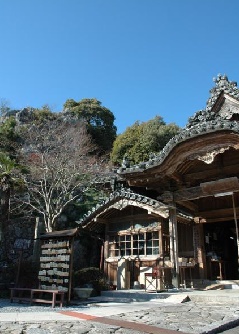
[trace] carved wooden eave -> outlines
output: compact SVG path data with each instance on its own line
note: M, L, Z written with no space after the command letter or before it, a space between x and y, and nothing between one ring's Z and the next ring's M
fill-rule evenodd
M204 148L202 152L199 151L193 154L189 157L189 160L200 160L207 164L211 164L214 160L217 155L220 154L221 154L228 150L232 147L236 149L238 149L238 144L230 146L225 146L225 143L221 144L219 143L217 147L212 148L208 148L206 153Z
M99 232L103 231L106 222L112 218L109 217L117 215L115 213L116 210L120 211L124 209L129 206L134 206L143 209L147 211L149 215L154 216L159 216L164 218L168 218L169 214L169 210L168 206L158 201L148 197L131 192L130 190L122 189L111 194L109 198L105 200L102 204L94 208L85 215L82 220L76 222L82 226L82 227Z
M215 131L201 133L196 136L190 138L173 147L168 155L163 160L161 163L155 163L144 169L145 170L136 168L135 169L129 168L125 174L120 175L125 178L130 186L138 186L151 188L151 184L154 185L158 182L163 182L162 180L168 177L175 180L179 184L181 181L179 165L181 169L184 165L190 167L190 161L200 160L207 164L212 163L216 156L232 148L232 149L239 150L239 123L235 121L236 122L224 122L223 127L213 130Z
M216 86L210 91L211 95L207 102L205 110L201 110L189 119L189 122L185 128L168 142L161 152L150 160L128 168L122 168L118 170L119 174L128 181L129 185L134 186L150 186L159 180L160 182L168 176L180 184L180 173L178 168L183 160L187 165L189 160L193 161L200 160L208 164L212 162L218 154L222 153L231 148L238 149L239 145L239 90L236 83L229 81L227 77L219 75L215 80Z
M192 165L198 161L202 161L207 164L211 164L214 160L216 156L230 149L239 150L239 131L235 132L231 130L227 130L223 130L211 133L205 133L184 142L174 147L170 153L161 164L152 167L140 172L135 172L124 176L126 178L130 186L138 186L156 189L157 185L162 186L167 180L172 179L178 184L182 183L181 175L186 174Z
M168 207L163 204L159 202L157 206L155 205L152 206L150 203L146 203L140 202L136 200L128 199L121 199L108 208L107 210L111 209L122 210L128 206L136 206L145 210L150 214L153 214L158 215L164 218L168 218Z

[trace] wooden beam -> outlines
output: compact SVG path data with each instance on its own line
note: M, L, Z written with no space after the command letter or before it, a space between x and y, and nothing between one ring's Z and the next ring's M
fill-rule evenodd
M237 177L232 177L228 178L220 179L216 181L214 181L201 183L200 186L203 192L204 193L205 193L208 195L216 195L220 193L230 192L239 191L239 181Z
M94 218L93 221L99 223L105 224L109 221L107 219L99 217L100 216L98 216Z
M198 221L196 217L194 219L196 223L212 223L217 222L230 221L234 219L234 216L233 207L229 208L219 209L214 210L202 211L197 212L196 215L198 217ZM239 206L238 206L234 209L236 210L236 214L239 215Z
M237 177L233 177L229 178L221 179L220 180L209 182L205 182L200 184L200 186L181 189L174 192L164 192L161 197L163 201L167 202L172 201L172 197L175 202L184 201L190 201L196 199L215 195L219 193L227 192L231 191L232 192L238 192L239 190L239 181Z
M239 165L237 164L230 166L225 166L221 168L209 170L199 171L192 173L188 173L183 176L184 181L187 182L191 183L196 181L199 180L207 178L218 178L223 176L232 175L234 174L235 175L237 174L239 169Z
M178 184L182 184L183 182L182 177L179 173L175 172L171 175L170 174L170 178L171 178L177 182Z
M207 211L201 211L197 212L197 216L203 217L206 219L217 218L215 219L221 218L225 218L232 217L233 219L233 207L229 208L219 209ZM239 214L239 207L236 207L236 210L238 216Z
M233 215L231 216L225 217L221 217L206 219L200 222L203 223L215 223L219 222L232 221L233 219Z
M194 203L190 201L186 201L182 202L183 201L179 201L176 203L186 208L192 212L198 212L198 205L197 205Z
M167 203L172 202L179 202L188 201L208 196L203 193L201 187L199 186L196 187L186 188L178 190L174 192L165 191L167 192L165 192L160 196L156 199L162 200L162 201Z

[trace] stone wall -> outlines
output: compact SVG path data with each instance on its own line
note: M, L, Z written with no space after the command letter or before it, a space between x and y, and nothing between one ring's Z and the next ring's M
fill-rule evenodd
M20 269L22 269L21 271L26 271L26 266L30 267L29 266L30 260L33 252L34 240L35 220L27 219L15 219L6 221L2 226L2 232L0 244L0 280L1 284L0 288L5 288L19 281L20 273Z
M23 255L23 259L28 259L32 254L33 250L34 240L35 220L16 219L14 220L10 220L5 223L3 227L3 231L1 243L0 263L7 262L8 265L16 262L18 258L19 251L22 251Z
M2 237L0 243L0 291L1 287L5 289L9 287L9 285L16 284L27 287L39 284L38 283L38 274L40 254L40 241L35 239L35 233L36 221L34 217L33 219L16 219L7 221L2 228ZM96 238L92 238L88 233L84 233L80 235L80 237L75 239L74 247L73 266L73 270L74 272L87 267L99 267L101 246L102 242Z

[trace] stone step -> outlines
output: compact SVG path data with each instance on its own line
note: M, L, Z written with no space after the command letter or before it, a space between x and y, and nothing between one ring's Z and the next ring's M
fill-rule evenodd
M118 300L119 299L125 299L133 301L148 301L154 299L164 299L168 297L170 293L166 292L147 292L143 290L138 290L132 289L134 290L122 290L102 291L101 293L101 297L114 299Z
M219 284L223 284L225 289L239 289L239 281L237 280L224 280L220 281L217 281L221 283Z
M176 294L172 294L163 299L153 299L150 301L156 301L168 303L175 304L183 303L188 301L190 300L187 294L185 293L178 293Z
M165 292L153 293L146 292L143 290L134 291L136 290L122 290L106 291L102 291L101 296L97 297L99 302L101 300L104 302L110 301L111 302L133 302L154 301L170 303L181 303L190 300L196 302L208 302L231 303L235 303L239 304L239 289L205 290L202 291L190 289L182 290L174 290L169 291Z

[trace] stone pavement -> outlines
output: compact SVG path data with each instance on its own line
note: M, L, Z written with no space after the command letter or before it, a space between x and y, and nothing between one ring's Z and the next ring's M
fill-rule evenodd
M232 327L239 326L239 291L234 292L225 290L223 291L211 291L206 293L186 292L175 294L166 299L154 298L148 301L143 301L139 302L126 300L117 302L112 300L100 298L96 298L89 303L82 303L62 308L58 308L52 309L51 307L38 305L30 306L26 304L10 303L6 300L0 300L0 333L9 334L85 334L107 333L116 334L137 334L142 333L163 334L192 333L197 334L208 333L212 334L221 333L225 330ZM239 332L239 327L231 330L238 334ZM235 334L231 333L225 332L225 334Z
M239 332L239 327L236 327L229 329L222 332L220 333L223 334L238 334Z

